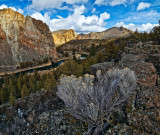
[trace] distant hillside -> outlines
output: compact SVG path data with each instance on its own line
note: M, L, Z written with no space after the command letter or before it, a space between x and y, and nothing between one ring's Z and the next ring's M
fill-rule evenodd
M94 33L90 32L92 33L81 35L83 34L79 35L78 35L77 39L80 39L78 40L83 39L103 39L114 38L121 37L125 37L129 36L134 33L134 32L125 28L121 27L115 27L111 28L102 32L98 32Z
M88 34L84 34L82 33L78 35L75 31L71 29L72 30L66 30L64 29L52 32L53 39L56 46L56 47L61 46L61 45L66 43L72 40L90 39L107 39L111 38L124 37L130 36L130 35L135 32L132 31L122 27L118 28L119 27L114 27L112 28L111 28L105 31L101 32L92 33L92 32Z

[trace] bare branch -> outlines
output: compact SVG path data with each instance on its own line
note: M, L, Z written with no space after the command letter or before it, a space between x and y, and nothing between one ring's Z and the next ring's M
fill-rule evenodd
M134 73L134 72L127 68L123 69L112 69L107 72L108 73L102 74L101 71L97 71L96 76L96 82L95 80L94 82L95 78L93 75L85 75L82 79L82 77L77 78L74 76L62 76L60 80L60 85L58 86L58 90L57 94L64 102L68 110L68 112L78 119L79 119L85 122L89 122L90 127L95 127L94 130L94 135L98 132L102 132L103 129L104 131L104 126L107 125L104 121L108 121L111 115L116 112L117 113L123 114L122 107L123 109L124 104L128 99L133 92L136 87L136 77ZM91 129L89 129L89 132L91 132Z

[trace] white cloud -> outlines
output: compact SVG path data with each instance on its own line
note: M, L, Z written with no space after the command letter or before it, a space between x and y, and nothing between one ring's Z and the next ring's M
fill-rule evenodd
M153 24L149 23L140 25L136 25L132 23L131 23L127 25L123 22L121 22L114 25L117 27L121 27L121 26L131 30L134 31L137 29L139 32L145 32L143 31L147 32L151 32L149 31L151 30L156 26L158 26L158 24Z
M25 12L21 9L18 9L17 11L22 14Z
M0 9L8 8L9 7L3 4L0 6Z
M40 20L44 22L48 25L50 25L50 20L51 20L49 15L47 14L49 13L45 13L44 16L40 13L38 12L35 13L30 16L38 20Z
M100 6L103 5L108 5L112 6L121 5L121 4L126 5L126 3L131 2L131 3L135 1L133 0L96 0L94 4L96 4Z
M40 11L44 9L52 8L59 9L64 9L62 7L64 3L72 5L77 4L81 4L86 3L89 1L87 0L32 0L32 4L29 6L32 8Z
M48 24L50 28L51 31L59 30L60 29L73 29L77 32L84 32L84 33L88 32L92 32L103 31L105 30L104 26L106 26L106 25L105 21L110 18L110 14L109 14L105 12L101 14L100 15L100 16L95 15L89 16L87 17L83 15L85 8L85 7L83 4L82 6L76 7L75 6L74 13L70 15L66 18L60 17L62 16L58 16L57 15L58 19L50 19L49 15L47 13L43 16L42 14L37 12L38 13L33 14L32 17L37 18L35 19L41 20Z
M25 12L21 9L16 9L16 8L11 6L9 7L6 5L2 4L0 7L0 9L11 8L11 9L20 13L23 14Z
M109 14L105 12L101 14L100 15L100 16L98 24L101 25L105 24L104 21L110 18L110 14Z
M158 22L160 15L160 13L156 12L158 11L152 10L148 12L145 11L137 13L133 13L129 14L129 17L124 20L125 22L140 23L146 23L151 22L149 23L154 23Z
M96 8L93 8L91 13L95 13L96 12Z
M141 10L145 9L150 7L152 5L149 3L142 2L140 3L139 4L137 8L138 11Z

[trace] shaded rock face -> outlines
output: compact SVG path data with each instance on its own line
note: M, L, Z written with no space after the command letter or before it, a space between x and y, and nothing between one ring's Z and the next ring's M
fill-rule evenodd
M114 27L112 28L111 28L105 31L101 32L91 33L82 35L78 35L77 39L80 39L78 40L83 39L105 39L112 38L121 37L125 37L129 36L134 32L122 27L118 28L119 27Z
M0 65L10 65L8 66L20 64L19 63L19 62L30 61L34 60L32 59L40 60L47 57L50 57L55 60L57 57L56 48L55 48L52 36L48 26L44 23L41 21L36 20L30 17L29 16L25 17L21 14L12 10L13 9L2 9L4 10L0 10L0 53L3 55L0 55ZM5 60L8 59L7 61Z
M7 41L6 42L6 37L5 33L2 29L0 25L0 65L6 65L10 63L11 65L14 64L12 58L11 60L12 56L12 53L11 48Z
M72 40L75 40L77 37L77 35L74 30L70 29L71 30L61 30L53 32L52 33L53 39L56 46L57 47L63 44Z

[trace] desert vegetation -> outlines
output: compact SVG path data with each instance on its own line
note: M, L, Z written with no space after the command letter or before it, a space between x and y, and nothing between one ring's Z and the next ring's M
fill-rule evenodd
M136 77L134 73L134 72L127 68L121 70L117 69L110 69L107 73L103 74L99 71L101 70L97 71L96 78L92 75L85 75L82 79L82 77L77 78L74 76L62 76L60 80L60 85L59 83L57 95L63 100L69 113L73 115L76 118L83 121L88 123L88 130L86 134L89 135L98 135L102 134L106 127L110 125L111 123L111 119L113 119L115 114L120 116L120 115L124 116L123 108L125 103L130 96L134 91L136 87Z

